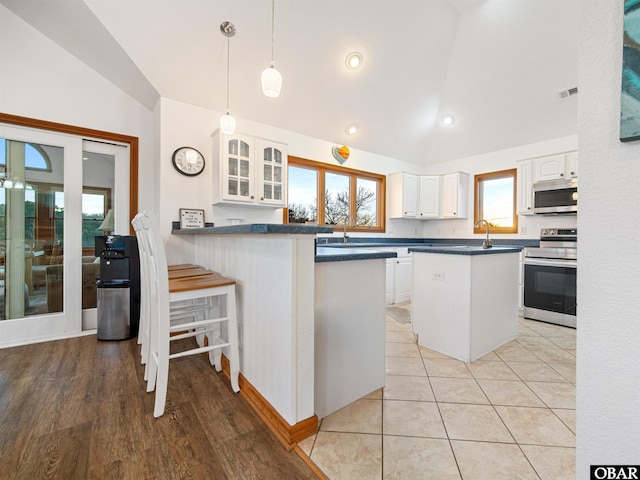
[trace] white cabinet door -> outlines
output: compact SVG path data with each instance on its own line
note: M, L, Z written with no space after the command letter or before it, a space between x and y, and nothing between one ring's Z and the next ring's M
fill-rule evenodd
M442 218L467 218L468 174L461 172L456 172L442 176Z
M533 195L532 188L533 182L532 173L533 165L532 160L523 160L517 162L517 199L518 215L533 215Z
M440 215L440 188L441 176L419 176L419 208L418 217L422 219L429 218L438 218Z
M222 134L220 137L220 162L221 200L230 202L253 203L255 199L254 193L254 142L252 138L238 135L230 136Z
M417 213L418 177L415 175L402 172L389 175L389 187L390 199L389 218L416 218Z
M394 303L399 303L411 301L412 287L413 284L412 257L408 256L409 257L400 257L396 258L395 271L395 286Z
M395 264L396 258L386 258L386 280L385 299L387 305L394 303L393 296L394 298L394 280Z
M534 171L534 182L549 180L565 179L566 161L565 154L557 154L533 159Z
M570 152L566 154L566 178L578 178L578 151L573 151L575 152Z
M279 207L286 207L287 152L286 145L280 143L264 140L257 141L259 156L258 162L259 177L260 181L256 193L257 201L261 204Z

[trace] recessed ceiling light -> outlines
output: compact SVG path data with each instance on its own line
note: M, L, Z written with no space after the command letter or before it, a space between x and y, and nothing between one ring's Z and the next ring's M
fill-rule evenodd
M443 115L440 120L443 126L451 126L455 124L456 120L455 116L449 113Z
M359 128L357 124L350 124L345 128L345 132L349 135L353 135L357 133L358 129Z
M347 68L354 70L360 67L363 61L363 55L359 52L354 51L348 54L345 61Z

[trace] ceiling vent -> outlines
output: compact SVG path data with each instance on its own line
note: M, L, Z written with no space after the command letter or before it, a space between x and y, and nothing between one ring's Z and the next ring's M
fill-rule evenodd
M575 87L567 88L560 91L559 90L559 95L561 99L564 99L578 94L578 88L576 85Z

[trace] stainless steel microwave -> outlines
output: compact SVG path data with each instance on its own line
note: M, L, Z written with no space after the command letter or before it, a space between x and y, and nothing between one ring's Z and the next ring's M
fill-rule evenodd
M578 195L577 190L578 183L576 178L571 179L549 180L534 183L533 187L534 205L533 212L536 214L558 214L575 215L577 212Z

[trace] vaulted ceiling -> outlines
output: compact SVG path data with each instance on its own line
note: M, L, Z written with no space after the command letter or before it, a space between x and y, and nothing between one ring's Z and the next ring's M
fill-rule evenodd
M576 134L577 97L560 98L558 91L578 85L578 0L275 0L275 62L284 79L280 98L265 98L260 89L260 74L271 59L271 0L64 0L43 2L36 0L0 0L5 6L152 110L159 96L223 112L226 108L227 41L218 28L223 21L233 21L238 31L230 40L230 112L241 122L246 119L275 126L335 143L423 165ZM365 59L359 70L347 70L344 59L350 51L360 51ZM457 117L453 127L444 127L437 120L448 111ZM344 128L353 122L361 127L355 136L347 136Z

